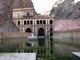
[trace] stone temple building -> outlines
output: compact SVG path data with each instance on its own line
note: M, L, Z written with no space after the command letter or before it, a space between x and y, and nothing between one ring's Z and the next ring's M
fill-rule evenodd
M26 8L19 8L13 9L13 21L19 29L20 32L26 32L24 33L28 32L34 34L35 36L40 35L44 35L46 36L51 33L49 32L52 31L52 26L54 18L50 16L46 16L42 15L36 13L34 7L28 7Z
M37 13L32 5L34 4L31 4L33 3L29 4L29 0L27 6L25 6L25 2L22 7L22 5L18 7L15 7L13 10L13 21L18 28L19 28L19 32L24 33L30 33L34 35L35 36L45 36L45 37L49 36L53 36L53 32L52 34L53 30L53 25L52 27L54 19L54 18L50 16L41 15ZM48 38L42 38L44 39L39 39L35 42L32 42L32 45L28 47L28 46L27 47L29 48L26 49L28 49L30 50L19 50L18 52L24 51L25 52L34 52L40 55L44 54L43 55L45 56L49 54L53 54L53 39L52 38L46 39ZM40 57L39 57L39 59L44 59ZM30 44L28 44L29 43L23 45L28 45ZM30 48L32 48L34 49L29 49ZM52 49L47 49L50 48Z

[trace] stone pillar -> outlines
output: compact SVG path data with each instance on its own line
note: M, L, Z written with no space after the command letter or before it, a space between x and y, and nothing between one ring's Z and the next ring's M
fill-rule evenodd
M35 34L34 29L36 28L32 27L32 33Z
M35 36L37 36L38 31L36 26L35 29L35 34L34 32Z
M46 24L48 24L48 20L46 20Z
M33 25L35 25L34 22L35 24L35 20L33 20Z
M37 25L36 20L34 20L35 22L34 21L35 25Z
M22 27L24 24L24 20L20 21L21 25Z
M47 31L48 31L46 26L46 33L45 33L47 37Z

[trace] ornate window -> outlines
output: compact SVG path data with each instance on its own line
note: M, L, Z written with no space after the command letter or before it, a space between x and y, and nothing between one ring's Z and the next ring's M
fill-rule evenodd
M29 12L28 14L27 12L27 16L30 16Z
M30 28L27 28L25 32L30 32L31 33L32 32Z
M39 24L39 20L37 20L37 24Z
M27 24L29 24L29 21L27 21Z
M54 23L52 22L54 21L50 20L50 24Z
M43 20L43 24L46 24L46 22L47 21Z
M30 24L33 24L33 21L30 21Z
M26 21L24 21L24 25L26 25Z
M40 24L42 24L42 20L40 20Z
M18 21L18 25L20 25L20 21Z

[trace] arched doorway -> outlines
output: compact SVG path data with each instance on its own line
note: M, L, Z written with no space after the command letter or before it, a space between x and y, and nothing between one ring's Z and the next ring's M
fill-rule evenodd
M39 46L44 46L45 42L45 38L38 38L38 42ZM43 28L40 28L38 31L38 36L45 36L45 32Z
M42 20L40 20L40 24L42 24Z
M53 22L54 21L50 20L50 24L53 24Z
M53 36L53 30L51 26L50 31L50 36Z
M45 33L43 28L40 28L38 31L38 36L45 36Z
M39 24L39 20L37 20L37 24Z
M27 32L31 33L32 32L30 28L28 28L24 31Z
M46 22L47 21L43 20L43 24L46 24Z

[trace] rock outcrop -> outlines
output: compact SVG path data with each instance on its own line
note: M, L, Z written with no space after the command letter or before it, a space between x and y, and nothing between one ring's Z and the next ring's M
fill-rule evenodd
M60 19L80 19L80 1L79 0L75 1L77 0L58 0L53 7L51 11L50 15L54 16L54 18L55 20Z
M13 0L0 0L0 32L17 32L19 30L12 21L12 4Z
M19 31L19 30L12 21L12 12L13 8L20 8L33 7L33 4L31 0L0 0L0 32L14 32Z
M20 8L34 8L34 7L33 2L30 0L13 0L13 1L12 5L13 9ZM35 8L34 10L34 14L37 15L37 11L36 13Z
M33 4L31 0L14 0L13 3L13 8L24 8L29 7L33 7Z

